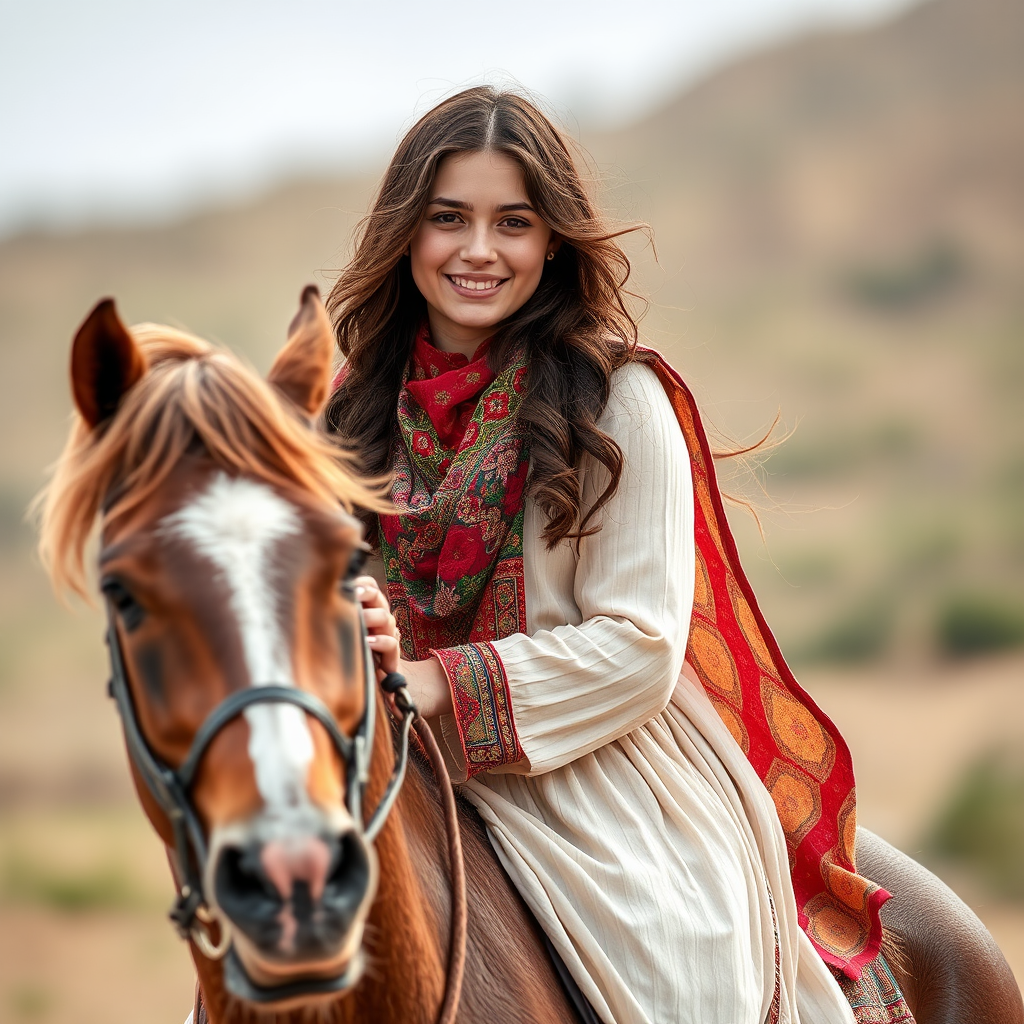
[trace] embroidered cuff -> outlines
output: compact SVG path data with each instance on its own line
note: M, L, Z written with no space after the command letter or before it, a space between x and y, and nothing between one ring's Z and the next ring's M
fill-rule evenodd
M453 697L454 717L469 776L521 760L523 755L514 724L509 687L502 661L490 643L472 643L457 647L430 651L440 662L447 676Z

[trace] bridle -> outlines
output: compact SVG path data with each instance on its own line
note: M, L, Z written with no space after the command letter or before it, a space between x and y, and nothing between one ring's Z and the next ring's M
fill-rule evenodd
M231 693L210 712L197 731L183 764L175 770L163 762L153 751L142 732L129 687L112 603L107 599L107 637L111 669L108 691L119 711L129 760L170 824L173 838L172 854L177 895L169 915L182 937L193 942L207 959L224 959L224 982L230 994L260 1004L348 991L358 982L361 971L357 957L337 977L304 980L272 987L259 986L250 979L232 946L230 929L220 920L220 938L215 944L206 928L216 918L210 913L202 882L208 854L203 828L189 794L202 758L217 734L247 708L262 703L287 703L298 707L323 725L345 768L347 782L345 804L357 828L369 844L377 837L397 799L408 766L410 729L415 725L441 784L452 866L453 913L447 989L439 1020L440 1024L453 1020L458 1004L465 953L466 911L465 880L454 797L444 763L430 729L419 716L402 675L391 672L380 685L393 695L400 722L395 767L375 811L363 826L363 804L371 766L376 718L376 674L360 606L360 636L363 648L365 707L353 737L344 735L326 704L316 696L291 685L257 685ZM351 583L342 584L354 601Z

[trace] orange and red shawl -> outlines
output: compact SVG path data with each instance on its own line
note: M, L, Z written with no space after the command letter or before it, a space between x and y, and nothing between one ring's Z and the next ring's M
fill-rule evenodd
M786 837L800 923L825 961L855 980L881 949L882 932L879 910L890 894L855 873L856 804L852 758L838 730L797 682L761 612L740 562L717 483L710 447L692 395L677 373L653 350L639 350L638 358L653 368L671 401L690 453L695 500L696 575L694 601L686 658L696 671L717 711L771 794Z
M458 409L442 416L436 402L439 386L448 407L447 383L463 381L467 360L431 364L430 345L419 338L413 362L415 376L437 378L420 388L410 379L399 407L407 407L395 449L402 457L394 496L400 516L381 518L390 595L408 657L438 656L452 684L456 720L470 774L519 760L523 755L516 735L508 681L493 641L526 629L522 581L522 476L528 453L523 449L496 475L494 454L515 434L513 416L484 421L484 406L495 403L492 391L517 397L523 366L511 367L463 395ZM880 950L882 933L878 910L890 894L856 874L853 858L856 826L854 778L850 753L838 730L797 683L764 619L741 566L716 479L712 455L693 397L677 373L653 350L640 349L636 358L654 369L670 400L689 449L695 497L696 574L694 600L686 658L701 680L713 704L773 798L786 837L799 921L824 960L855 980ZM429 511L453 465L448 453L471 450L471 466L491 474L480 489L492 495L505 523L516 525L493 544L473 543L479 558L469 569L477 592L472 609L463 604L451 617L437 615L436 594L448 594L443 580L424 598L425 573L412 584L404 578L400 558L384 536L399 531L410 550L441 527L432 511L418 528L410 501ZM440 441L446 452L430 452L431 478L423 485L421 452ZM476 435L477 425L493 428L493 443ZM511 495L502 491L505 478L516 481ZM417 408L416 390L427 409Z

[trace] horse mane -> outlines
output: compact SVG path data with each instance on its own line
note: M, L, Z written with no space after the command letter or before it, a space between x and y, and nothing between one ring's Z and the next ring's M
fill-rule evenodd
M32 505L40 521L39 553L58 593L69 590L88 598L84 552L101 511L112 521L132 511L157 489L183 455L203 450L230 474L251 476L275 486L297 486L326 502L351 512L355 508L385 511L382 481L361 482L356 474L357 460L352 453L313 429L283 395L235 355L189 333L162 325L142 324L130 329L149 369L125 395L114 417L92 429L78 413L51 479Z

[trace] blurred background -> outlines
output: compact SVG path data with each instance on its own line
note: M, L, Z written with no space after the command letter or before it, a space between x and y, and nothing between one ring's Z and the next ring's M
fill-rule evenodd
M131 794L115 715L104 695L105 657L96 610L60 607L35 560L25 508L63 444L70 408L66 374L70 337L96 298L114 294L126 319L177 323L238 350L266 369L307 280L328 290L391 149L416 116L459 87L483 81L527 87L590 152L597 197L613 217L650 223L657 252L639 235L628 242L639 291L651 299L642 332L685 374L721 439L751 441L778 415L792 436L756 468L726 467L727 487L759 504L765 539L743 511L733 519L756 592L802 682L847 735L857 766L862 822L930 865L977 909L1024 978L1024 8L1019 0L670 0L537 0L461 12L399 0L386 8L315 0L181 0L173 5L123 0L0 2L0 1022L182 1022L191 1005L191 963L163 914L171 899L166 863Z

